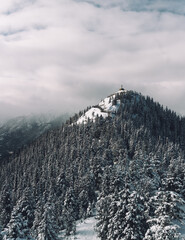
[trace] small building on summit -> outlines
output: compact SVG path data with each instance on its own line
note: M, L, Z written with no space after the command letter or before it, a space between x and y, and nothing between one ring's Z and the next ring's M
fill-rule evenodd
M124 91L125 90L121 84L121 89L120 87L119 91Z

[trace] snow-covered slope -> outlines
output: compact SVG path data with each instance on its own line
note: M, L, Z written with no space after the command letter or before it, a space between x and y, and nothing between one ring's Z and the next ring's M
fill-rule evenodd
M99 240L99 237L98 239L97 234L94 229L96 224L96 220L95 217L91 217L86 219L82 222L80 221L77 222L76 230L76 234L75 235L66 237L65 235L65 231L62 231L60 235L59 234L59 239L63 240L66 239L71 240L75 239L82 240Z
M120 90L113 94L107 97L103 100L97 105L92 107L79 118L76 123L79 124L86 123L89 121L87 120L95 121L96 117L100 117L101 115L104 119L105 118L109 116L113 116L118 110L120 106L120 99L116 100L116 97L127 92L125 89L121 88Z

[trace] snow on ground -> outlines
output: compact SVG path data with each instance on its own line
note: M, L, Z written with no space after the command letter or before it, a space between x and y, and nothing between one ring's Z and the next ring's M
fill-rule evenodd
M128 91L124 90L120 90L114 94L111 95L103 100L98 104L102 109L103 111L108 112L116 113L119 108L120 104L120 100L117 100L116 105L113 104L113 102L117 95L119 95L123 93L125 93Z
M102 112L99 108L93 107L90 109L83 115L78 119L77 124L87 123L88 121L88 119L90 119L94 121L95 121L96 117L99 116L97 117L103 116L101 117L106 118L108 115L108 113L104 112Z
M92 217L85 219L83 222L79 221L78 220L76 228L76 232L75 236L73 236L65 237L65 231L62 231L59 237L61 240L94 240L99 240L96 233L94 229L96 222L95 217Z
M66 237L65 234L65 230L60 233L59 235L59 239L62 240L99 240L101 239L97 237L97 233L95 231L96 220L95 217L91 217L81 221L77 221L76 230L76 234L72 236ZM175 224L178 224L180 228L179 229L180 234L181 232L181 236L180 240L185 240L185 218L184 220L181 224L177 223ZM185 206L184 204L183 209L185 212Z
M122 90L120 89L119 91L114 94L113 94L101 101L98 105L91 108L78 119L76 123L78 124L82 124L82 123L86 124L88 121L88 119L92 120L94 122L97 116L100 117L101 115L104 119L105 118L112 114L113 115L117 112L120 106L120 100L117 100L117 101L114 105L113 102L115 99L116 95L117 95L128 92L126 90Z

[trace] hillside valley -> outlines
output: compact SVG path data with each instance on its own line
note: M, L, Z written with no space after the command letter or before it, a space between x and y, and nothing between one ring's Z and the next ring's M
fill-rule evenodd
M64 115L56 117L52 115L38 115L22 116L10 119L6 121L0 125L0 161L5 160L11 155L17 152L22 148L30 143L49 130L52 129L59 127L66 121L69 116L65 113Z

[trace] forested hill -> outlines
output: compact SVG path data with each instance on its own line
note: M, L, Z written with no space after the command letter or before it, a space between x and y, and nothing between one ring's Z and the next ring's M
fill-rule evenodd
M135 92L120 89L117 93L113 94L94 106L78 113L59 129L49 131L21 151L18 155L14 156L0 167L0 223L4 239L35 239L39 240L50 239L58 239L58 230L66 229L66 236L75 232L75 221L90 216L96 207L97 215L97 234L101 240L123 239L128 240L136 240L182 239L175 223L179 225L184 216L183 209L185 197L185 155L185 119L178 116L170 110L164 108L149 97L145 97Z

